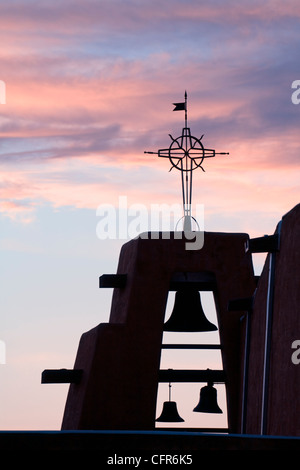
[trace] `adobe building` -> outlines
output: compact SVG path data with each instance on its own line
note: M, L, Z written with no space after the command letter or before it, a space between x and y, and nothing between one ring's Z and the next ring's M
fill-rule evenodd
M218 412L218 407L211 405L215 391L213 383L224 383L226 390L228 425L227 435L300 437L298 411L300 407L300 368L294 348L300 343L300 316L298 311L300 303L300 204L284 215L272 234L253 239L246 233L223 233L192 231L191 216L192 171L202 167L203 160L218 155L214 150L204 148L202 140L192 136L187 123L187 96L185 92L185 103L175 103L175 110L185 110L185 125L180 136L175 139L171 136L171 145L154 153L167 160L181 173L184 214L183 231L145 233L123 245L119 257L117 272L113 274L103 274L100 278L100 287L114 289L109 320L84 333L80 340L73 370L45 370L42 375L42 383L66 382L70 385L61 426L62 431L110 431L155 432L157 395L159 382L197 382L208 385L203 389L207 396L200 398L197 411L207 409L207 400L211 400L209 412ZM209 328L199 298L200 291L213 291L219 333L222 362L222 370L160 370L163 331L204 331ZM253 253L265 253L266 259L261 275L255 276L253 266ZM170 319L165 323L167 301L170 290L176 292L174 308ZM198 244L204 235L203 244Z
M170 239L158 238L138 238L123 245L116 276L106 276L101 280L114 289L109 323L100 325L83 335L80 342L74 369L83 371L80 383L71 385L66 405L62 429L134 429L153 430L155 426L155 416L158 385L160 378L176 382L176 372L159 371L166 306L169 290L185 290L188 299L191 289L213 291L216 304L224 370L217 372L217 382L221 373L227 387L229 427L237 431L239 426L238 419L240 398L241 350L241 332L240 317L243 312L228 312L228 304L231 299L250 297L255 289L255 280L250 252L244 251L249 237L245 234L204 233L204 246L199 250L186 250L187 240L172 233ZM205 371L199 371L205 382L210 378ZM189 313L183 309L182 319ZM187 383L192 380L186 371Z
M293 358L296 352L294 342L300 339L300 248L299 244L300 236L300 203L282 218L278 225L272 238L265 264L257 286L254 298L253 311L251 315L251 330L249 346L248 395L246 413L245 433L281 436L300 436L300 421L299 417L300 403L300 365Z
M209 380L208 371L186 371L159 371L166 304L169 291L212 290L215 299L224 371L211 371L211 379L224 380L226 388L229 434L300 437L300 425L297 411L300 407L300 364L292 358L296 342L300 337L300 322L298 310L300 301L300 203L283 217L272 235L254 239L243 233L204 233L204 246L199 250L186 250L186 238L173 233L168 240L160 233L151 238L151 233L125 243L121 250L117 274L100 276L100 286L114 288L109 322L101 324L82 335L73 370L43 371L43 383L71 381L62 422L62 430L154 430L158 383L177 380L177 372L184 375L178 380L205 382ZM260 278L254 275L251 253L266 252L266 260Z

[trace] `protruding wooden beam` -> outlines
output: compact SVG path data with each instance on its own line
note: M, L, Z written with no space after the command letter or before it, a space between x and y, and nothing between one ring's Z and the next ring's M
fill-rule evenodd
M247 240L245 248L246 252L250 251L251 253L255 253L274 252L279 251L279 237L278 233L273 235L264 235L266 236L251 239Z
M99 279L99 287L102 288L124 288L126 285L127 278L127 274L103 274Z
M42 374L41 383L45 384L46 383L80 383L83 371L79 369L47 369L42 372Z

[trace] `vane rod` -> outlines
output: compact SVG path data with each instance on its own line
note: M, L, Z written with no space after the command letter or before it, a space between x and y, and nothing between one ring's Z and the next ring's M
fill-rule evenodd
M215 152L215 150L209 149L205 149L202 143L203 133L200 139L191 135L188 125L187 93L185 90L184 98L184 102L174 103L172 104L176 107L172 111L185 111L185 126L182 130L182 135L174 139L170 133L169 136L172 142L168 148L161 149L156 152L150 151L144 151L144 153L151 154L156 154L160 157L168 158L172 166L171 165L170 171L175 168L181 171L181 178L184 221L184 231L191 231L192 229L191 225L192 219L191 211L192 197L192 174L195 169L200 168L205 171L202 165L204 159L212 157L216 155L229 155L229 152Z
M185 90L185 126L187 129L187 93Z

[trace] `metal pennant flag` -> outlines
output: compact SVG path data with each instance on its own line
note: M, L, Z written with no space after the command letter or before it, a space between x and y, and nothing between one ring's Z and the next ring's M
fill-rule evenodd
M180 102L182 103L174 103L172 104L176 107L172 110L174 111L185 110L185 102Z

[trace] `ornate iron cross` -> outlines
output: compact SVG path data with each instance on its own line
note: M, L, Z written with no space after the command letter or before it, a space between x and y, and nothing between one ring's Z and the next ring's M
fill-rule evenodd
M187 124L187 94L185 91L185 101L180 103L173 103L175 107L173 111L185 110L185 126L182 130L182 135L174 139L170 133L169 136L171 139L171 145L167 148L158 150L157 152L146 151L143 153L152 154L156 154L160 157L168 158L172 166L171 167L170 171L174 168L178 169L181 173L184 220L184 231L192 231L192 219L195 220L191 214L192 190L192 176L195 169L200 168L205 171L202 165L204 159L213 157L217 154L222 155L228 155L228 152L214 152L216 150L204 148L202 142L203 134L199 139L191 135L190 129Z

